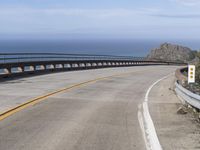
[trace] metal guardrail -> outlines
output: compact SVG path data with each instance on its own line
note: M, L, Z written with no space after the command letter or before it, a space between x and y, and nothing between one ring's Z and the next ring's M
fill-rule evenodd
M0 53L0 64L11 63L27 62L48 61L65 61L76 60L80 61L85 60L122 60L141 61L145 60L145 58L143 57L139 57L123 56L105 55L97 55L79 54L71 54L53 53Z
M3 53L5 54L0 53L0 78L15 77L15 76L42 73L48 73L60 71L85 70L83 69L96 69L100 68L119 67L137 66L146 65L183 65L183 63L177 62L160 61L146 60L145 58L141 57L122 56L104 55L99 55L77 54L70 54L48 53Z
M195 94L185 88L180 84L177 82L175 83L175 87L176 85L175 90L178 96L184 103L186 102L196 108L200 109L200 95Z

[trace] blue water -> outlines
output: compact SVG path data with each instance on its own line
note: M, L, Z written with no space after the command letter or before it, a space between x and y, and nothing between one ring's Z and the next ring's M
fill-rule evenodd
M1 39L0 42L0 53L24 52L41 52L64 53L85 54L97 54L114 55L135 56L140 56L142 57L147 55L153 47L154 48L159 47L160 44L164 42L168 42L168 41L154 40L110 40L112 39L104 40L97 40L92 39L82 40L71 40L67 39L55 40L35 40L27 39L5 40ZM170 42L180 44L191 47L193 49L199 49L200 47L199 41L169 41Z

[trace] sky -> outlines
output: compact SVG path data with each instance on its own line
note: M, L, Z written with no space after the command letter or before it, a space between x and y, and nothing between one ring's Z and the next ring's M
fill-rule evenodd
M21 36L40 37L91 37L130 38L141 39L145 38L154 39L194 39L198 40L200 37L200 0L125 0L0 0L0 37L17 37Z

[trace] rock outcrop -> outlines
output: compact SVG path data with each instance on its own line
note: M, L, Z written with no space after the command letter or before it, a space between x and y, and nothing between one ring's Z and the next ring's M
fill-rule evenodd
M195 55L191 49L189 48L178 45L168 44L170 43L165 43L161 45L160 48L158 48L151 50L150 54L146 57L150 60L157 60L172 61L187 62L193 60L195 57Z

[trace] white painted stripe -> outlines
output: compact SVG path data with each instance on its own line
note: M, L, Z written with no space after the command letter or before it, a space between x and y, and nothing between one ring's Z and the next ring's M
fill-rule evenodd
M138 107L139 109L138 114L138 118L142 132L143 132L144 140L146 145L146 149L149 150L162 150L162 147L159 141L154 125L153 121L149 112L148 101L149 94L153 87L161 81L165 79L166 78L171 75L172 74L170 74L158 80L151 85L148 89L145 95L145 97L144 101L141 106L140 104Z
M140 126L142 130L143 136L145 142L146 148L148 150L150 150L149 147L146 136L145 130L143 129L145 129L143 117L142 110L142 106L141 103L138 107L138 111L139 109L138 114L138 118Z

